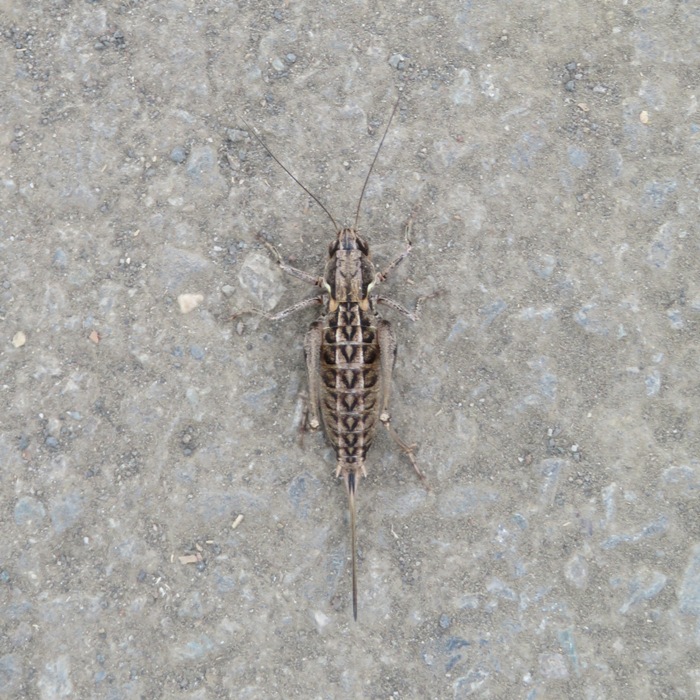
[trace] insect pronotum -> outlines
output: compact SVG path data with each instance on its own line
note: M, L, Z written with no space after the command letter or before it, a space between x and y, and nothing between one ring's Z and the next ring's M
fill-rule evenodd
M321 293L275 314L254 311L273 321L279 320L299 310L316 305L323 306L323 312L306 333L304 347L308 376L309 402L305 420L313 431L322 426L337 455L336 476L343 479L349 499L352 561L352 594L354 619L357 620L356 497L359 480L366 475L365 460L379 424L383 425L392 439L409 459L417 475L427 485L414 457L415 445L408 445L399 437L391 424L389 409L392 375L396 354L396 342L390 323L379 316L375 306L383 303L416 321L422 297L418 299L415 310L411 312L397 302L376 294L375 289L410 252L410 218L406 230L406 249L378 273L371 260L368 243L359 233L357 227L362 200L371 174L399 103L397 99L362 188L352 227L340 228L324 204L283 165L253 129L248 129L271 157L325 212L335 228L335 237L330 244L324 274L319 277L285 264L276 248L267 241L263 241L283 271L322 289Z

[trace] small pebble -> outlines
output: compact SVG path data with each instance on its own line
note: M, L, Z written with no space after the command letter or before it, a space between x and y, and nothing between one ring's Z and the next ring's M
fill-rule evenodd
M82 498L78 492L73 491L63 495L55 497L51 502L49 506L49 510L50 516L54 530L57 534L61 534L74 525L79 519L82 513Z
M181 146L177 146L171 150L170 155L170 159L174 162L179 164L184 162L187 157L187 153L185 148Z
M250 253L244 261L239 271L238 277L241 287L257 301L257 305L268 311L275 307L282 297L284 290L269 258L257 253Z
M223 180L218 168L218 157L215 149L209 146L200 146L192 148L188 156L186 167L187 174L195 185L203 187L210 191L214 188L223 188Z
M181 313L186 314L192 311L204 300L204 296L202 294L194 293L185 293L179 295L177 299Z
M14 509L14 519L16 524L20 526L25 526L40 522L46 515L46 511L42 503L32 496L24 496L19 498Z
M42 665L36 683L42 698L59 698L72 696L73 686L71 679L71 661L69 655L64 654L54 658L47 658Z
M390 66L396 69L401 70L404 68L405 57L398 53L392 55L389 59Z
M248 134L245 130L236 129L230 128L232 129L228 129L226 133L229 140L234 143L244 141L248 138Z
M59 269L63 269L67 266L68 260L66 252L58 247L54 253L52 264L55 267Z
M26 341L26 336L24 332L19 331L12 337L12 344L15 348L19 348L25 345Z

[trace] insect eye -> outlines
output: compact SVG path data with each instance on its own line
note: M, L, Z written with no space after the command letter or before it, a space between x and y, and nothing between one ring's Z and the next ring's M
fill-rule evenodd
M337 252L338 248L338 242L339 241L335 240L329 244L329 256L332 256Z

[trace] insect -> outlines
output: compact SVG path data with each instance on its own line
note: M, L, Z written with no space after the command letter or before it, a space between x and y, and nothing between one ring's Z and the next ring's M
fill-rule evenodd
M320 288L321 293L275 314L254 311L272 321L278 321L299 310L314 306L323 306L323 313L311 325L305 336L304 348L308 377L309 399L306 420L311 431L322 427L336 454L336 476L344 481L349 501L351 540L353 617L357 620L356 494L360 478L366 477L365 460L380 423L410 462L426 488L428 484L414 457L415 445L406 444L392 427L389 409L392 375L396 354L396 342L390 323L379 316L375 306L383 303L416 321L423 297L418 299L413 313L395 301L378 295L375 290L407 256L412 248L409 238L411 218L406 228L406 249L378 273L371 260L368 242L359 233L357 227L362 200L371 174L399 103L397 99L361 190L353 226L341 228L325 206L280 162L254 130L248 128L269 155L325 212L335 228L335 236L329 246L328 257L323 275L318 277L286 264L275 247L263 239L264 243L284 272Z

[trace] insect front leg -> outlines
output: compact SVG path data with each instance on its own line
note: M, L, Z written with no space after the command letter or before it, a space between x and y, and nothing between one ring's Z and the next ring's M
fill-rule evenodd
M416 445L409 445L402 440L391 424L389 409L393 371L396 355L396 342L389 322L381 319L377 327L377 337L380 350L380 369L382 390L379 419L392 439L403 453L408 457L416 473L426 488L429 488L426 478L418 466L414 454Z
M420 307L425 300L439 295L441 293L439 290L430 294L419 297L412 312L398 302L389 298L377 295L372 296L373 303L382 304L388 306L401 313L413 321L419 320ZM411 213L405 227L405 237L406 247L405 251L392 260L386 268L380 272L376 274L374 281L375 285L379 284L385 281L391 272L410 254L412 247L410 236L415 213Z
M321 295L303 300L275 314L270 314L264 311L257 309L249 309L240 311L235 313L230 317L232 321L244 315L253 314L261 316L270 321L277 321L282 319L289 315L306 308L316 305L321 305L324 301L324 296Z
M375 284L379 284L385 281L393 269L397 267L410 253L412 248L412 244L410 238L410 232L412 228L415 211L410 216L404 228L404 234L406 249L387 265L387 267L376 275L374 280Z
M377 273L375 277L374 283L379 284L385 281L393 269L397 267L409 254L412 248L411 243L407 238L406 240L406 248L404 252L397 256L394 260L389 263L385 269Z
M261 316L270 321L278 321L296 312L311 306L324 304L324 295L322 294L315 297L303 300L279 312L272 314L256 309L250 309L237 312L230 317L233 320L241 316L249 314L255 314ZM324 288L324 281L322 277L318 277L311 274L288 265L283 261L275 246L268 242L260 234L256 237L263 243L273 256L281 269L288 274L320 288Z
M271 244L260 235L258 235L258 239L262 242L271 253L279 266L284 272L315 286L323 288L324 286L324 282L323 277L315 276L305 271L293 267L285 263L274 245Z

